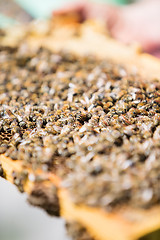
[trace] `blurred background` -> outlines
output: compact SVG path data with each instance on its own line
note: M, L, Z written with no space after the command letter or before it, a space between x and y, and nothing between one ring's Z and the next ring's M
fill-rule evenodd
M3 28L10 26L17 23L26 23L34 19L47 19L53 16L65 14L72 13L79 15L79 19L84 20L92 18L93 19L97 19L104 22L111 37L112 37L126 44L132 44L139 47L144 52L146 52L160 58L160 27L159 29L160 21L160 0L44 0L0 0L0 27Z
M65 222L61 219L48 216L43 210L35 207L30 206L26 201L26 195L19 193L16 187L0 177L0 240L45 240L43 239L50 240L69 240L66 234L65 226Z
M74 2L77 0L26 0L0 0L0 27L5 27L12 24L20 22L27 22L35 18L39 18L43 19L48 18L52 15L53 10L54 10L58 9L66 4L67 3ZM101 3L105 2L109 4L125 4L133 1L131 0L93 0L91 1L97 2L101 2Z

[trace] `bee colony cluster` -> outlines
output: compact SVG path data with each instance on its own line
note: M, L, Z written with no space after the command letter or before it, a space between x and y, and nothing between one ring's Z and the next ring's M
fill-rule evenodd
M73 201L91 206L100 206L110 212L120 205L126 204L136 207L147 208L160 203L160 84L158 80L144 81L137 75L129 75L122 66L116 65L106 60L101 61L92 56L77 57L66 52L53 53L46 49L42 48L35 52L29 52L25 45L16 48L0 47L0 153L15 160L20 159L25 166L30 165L33 169L40 168L44 171L49 171L54 173L62 179L62 185L67 188Z

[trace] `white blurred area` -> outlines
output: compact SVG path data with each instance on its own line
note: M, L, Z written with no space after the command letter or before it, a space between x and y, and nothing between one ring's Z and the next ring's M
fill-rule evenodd
M44 211L38 208L30 206L26 201L26 195L19 193L15 186L14 186L5 180L0 177L0 240L70 240L66 235L65 229L64 225L65 225L64 221L61 219L48 216Z

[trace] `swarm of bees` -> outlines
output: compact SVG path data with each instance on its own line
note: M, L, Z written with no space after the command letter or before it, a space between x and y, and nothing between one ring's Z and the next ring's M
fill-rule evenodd
M68 190L74 203L83 204L94 207L101 207L110 213L120 205L127 205L137 208L149 208L160 203L160 90L160 83L156 80L143 82L138 75L128 74L123 67L104 60L99 60L92 56L78 57L72 54L65 52L54 53L44 48L40 48L35 52L29 53L21 44L18 48L0 47L0 153L14 160L21 160L24 166L32 166L32 169L41 169L46 172L52 172L62 179L62 186ZM28 173L24 172L20 174L13 173L14 182L23 192L23 184L28 177ZM36 183L41 180L36 178L32 179Z

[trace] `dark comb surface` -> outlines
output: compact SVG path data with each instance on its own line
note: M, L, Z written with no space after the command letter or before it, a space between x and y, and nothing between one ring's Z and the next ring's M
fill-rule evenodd
M27 47L23 45L16 49L1 47L0 58L0 151L14 160L19 159L23 161L24 165L31 164L33 169L40 168L46 171L52 171L62 178L63 184L69 191L74 202L95 206L100 206L110 211L120 204L129 204L136 207L149 207L160 203L160 82L155 80L143 83L139 76L127 74L123 67L106 61L100 61L91 55L79 58L71 54L65 53L52 53L42 48L35 53L27 51Z

